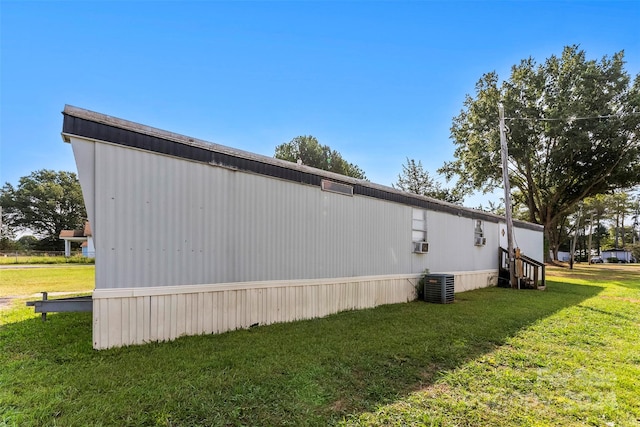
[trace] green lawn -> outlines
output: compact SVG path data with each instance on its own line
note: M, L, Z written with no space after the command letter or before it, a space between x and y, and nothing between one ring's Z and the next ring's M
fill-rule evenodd
M25 302L29 300L36 300L41 298L40 292L44 291L53 292L77 292L90 293L95 285L95 266L59 265L60 266L45 267L41 266L25 268L0 268L0 328L3 324L11 323L39 316L34 314L34 309L26 307Z
M260 327L217 335L187 337L172 342L101 351L91 350L91 315L85 313L53 314L44 324L37 315L16 307L0 311L0 425L75 425L160 425L164 426L229 425L476 425L481 426L550 425L637 426L640 422L640 269L636 266L580 266L572 272L550 268L546 292L490 288L456 295L456 303L445 305L416 302L337 314L321 319ZM0 290L6 289L4 270L0 275Z
M93 290L95 278L95 270L93 266L55 266L57 267L13 268L6 268L0 269L0 297L12 295L29 295L44 291L50 291L67 292Z

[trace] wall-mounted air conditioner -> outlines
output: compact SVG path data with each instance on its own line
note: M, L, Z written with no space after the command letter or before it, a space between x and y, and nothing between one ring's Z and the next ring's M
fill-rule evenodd
M475 237L475 245L478 246L482 246L486 245L486 237Z
M429 244L428 243L423 241L418 241L420 242L414 242L414 253L427 253L429 248Z

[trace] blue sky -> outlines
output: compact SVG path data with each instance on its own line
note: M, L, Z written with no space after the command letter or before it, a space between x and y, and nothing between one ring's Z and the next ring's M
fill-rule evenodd
M313 135L362 168L372 182L387 185L395 182L406 157L418 159L433 176L444 161L452 160L454 148L448 137L452 119L461 109L465 94L473 94L475 82L485 73L496 70L501 78L507 78L511 66L530 56L541 62L552 54L560 55L564 45L579 44L593 60L625 49L626 69L632 76L640 73L640 1L627 1L373 2L168 2L136 1L37 2L1 0L0 91L0 181L16 184L19 178L41 168L76 171L71 147L60 140L63 106L68 104L272 157L275 146L300 135ZM464 205L475 207L485 198L469 198Z

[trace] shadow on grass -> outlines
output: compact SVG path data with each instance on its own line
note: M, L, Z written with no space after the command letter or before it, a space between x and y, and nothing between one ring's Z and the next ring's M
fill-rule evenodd
M91 349L91 316L83 313L52 315L47 323L34 319L0 327L0 408L7 408L5 414L0 414L0 424L33 425L57 424L64 425L332 425L349 414L372 410L411 392L428 386L446 372L503 344L522 329L558 311L597 295L603 288L549 281L545 292L490 288L456 295L455 304L442 305L417 302L379 307L375 309L340 313L327 318L261 327L218 335L187 337L170 342L96 352Z
M608 311L593 307L583 306L578 306L580 309L589 311L594 312L599 314L603 314L607 316L610 316L615 318L633 322L634 321L634 317L619 313L615 312Z

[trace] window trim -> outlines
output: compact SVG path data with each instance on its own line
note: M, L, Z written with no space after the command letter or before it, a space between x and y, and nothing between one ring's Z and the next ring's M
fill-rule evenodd
M413 252L418 254L427 253L429 247L427 237L428 239L427 210L413 207L411 211L411 233ZM420 238L416 238L416 234L420 234ZM421 216L421 218L416 218L416 216Z

